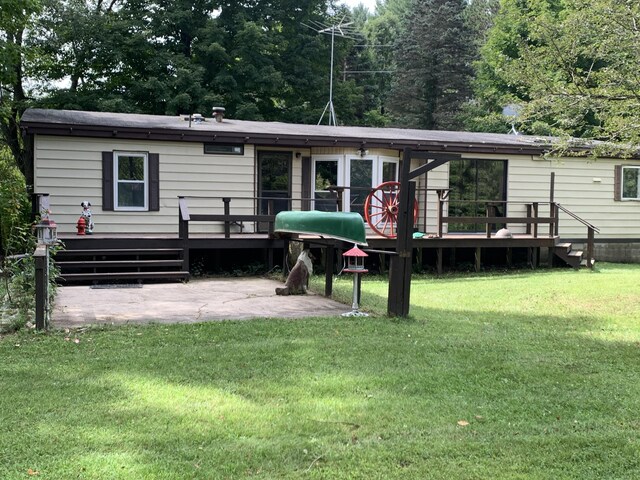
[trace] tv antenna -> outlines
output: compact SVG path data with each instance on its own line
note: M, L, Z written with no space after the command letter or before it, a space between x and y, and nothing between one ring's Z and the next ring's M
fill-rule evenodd
M521 134L515 129L515 124L522 111L522 106L515 104L510 104L505 106L502 111L502 115L507 118L511 125L511 131L508 133L515 135Z
M344 15L340 21L331 25L324 24L316 21L309 21L310 25L304 24L303 25L321 34L331 35L331 47L330 74L329 99L317 124L321 124L325 115L328 110L328 117L329 125L337 125L335 110L333 102L333 80L334 58L334 47L336 35L340 37L354 39L357 32L352 28L353 22L344 22L346 15Z

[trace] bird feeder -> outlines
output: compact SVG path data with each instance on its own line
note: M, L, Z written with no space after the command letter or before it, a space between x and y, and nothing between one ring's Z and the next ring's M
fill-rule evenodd
M53 221L47 217L42 219L39 223L35 225L37 235L37 239L38 243L49 246L55 244L57 241L57 224Z
M360 280L359 275L369 272L364 266L364 259L369 256L355 245L354 247L343 254L347 261L347 268L343 269L343 272L353 273L353 297L352 310L353 311L341 314L345 317L362 316L367 317L368 313L360 312L358 302Z

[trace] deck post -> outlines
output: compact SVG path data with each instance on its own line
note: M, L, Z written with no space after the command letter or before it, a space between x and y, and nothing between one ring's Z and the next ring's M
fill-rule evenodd
M550 196L549 200L550 210L550 217L553 219L549 226L549 237L553 237L555 230L555 222L557 218L557 210L555 207L555 202L554 198L555 194L555 172L551 172L550 177Z
M533 219L537 219L539 215L539 203L537 202L533 202ZM538 224L537 222L533 224L533 234L534 238L538 238Z
M488 203L485 209L485 216L488 217L495 216L493 211L493 207L490 205ZM491 238L492 224L488 222L486 224L486 236L487 238Z
M481 268L481 253L482 251L481 247L476 247L475 252L475 273L480 272Z
M411 148L405 148L403 154L403 161L400 179L399 202L399 209L397 217L397 229L396 250L397 256L392 257L389 285L388 304L387 312L389 316L406 317L409 313L411 280L412 246L413 207L413 201L415 197L416 185L414 181L410 181Z
M334 254L335 249L334 244L326 245L325 254L325 297L331 297L332 293L333 272Z
M442 193L441 189L436 191L438 198L438 204L437 219L438 237L442 239L443 233L443 220L442 222L444 207L444 200L442 197Z
M587 266L591 269L593 269L594 265L594 229L588 226L587 252Z
M37 330L45 330L48 326L48 322L49 310L48 305L49 301L48 292L48 247L44 245L38 245L34 251L35 267L35 321Z
M437 274L442 276L443 272L443 247L442 249L441 247L436 249L437 267Z
M227 197L223 197L222 200L224 204L224 214L227 218L230 214L230 204L231 198ZM224 234L226 239L230 238L230 223L227 219L224 222Z
M180 256L183 263L183 271L189 271L189 224L190 216L188 210L187 202L185 196L179 196L179 210L178 214L179 220L179 232L178 234L180 241L182 251Z
M526 204L526 217L531 219L532 215L532 205L530 204ZM526 233L527 235L531 235L532 229L532 224L527 222L526 227Z
M536 269L538 264L538 248L534 247L529 247L527 248L528 254L528 263L531 269Z

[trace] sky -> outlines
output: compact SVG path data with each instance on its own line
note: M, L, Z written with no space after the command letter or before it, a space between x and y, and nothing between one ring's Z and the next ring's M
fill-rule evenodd
M369 10L372 14L375 10L375 8L376 0L341 0L340 4L341 3L342 3L352 8L356 6L361 3L365 5Z

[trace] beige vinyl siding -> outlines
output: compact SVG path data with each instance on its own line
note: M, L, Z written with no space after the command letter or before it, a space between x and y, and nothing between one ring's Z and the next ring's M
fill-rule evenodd
M545 160L532 158L528 156L513 157L509 164L509 181L508 186L509 200L521 202L539 201L548 202L550 177L551 172L555 172L555 201L600 229L600 234L595 238L640 238L640 201L614 201L614 168L616 164L640 165L640 161L631 161L604 158L595 160L582 158L564 158L557 160ZM560 236L567 238L585 238L587 231L585 226L561 212L560 217ZM510 210L510 216L517 213Z
M58 224L60 234L74 233L77 220L82 210L79 203L84 200L91 201L96 234L123 233L158 234L177 234L178 196L195 197L217 197L206 199L188 198L190 214L223 213L222 197L232 197L231 212L239 214L254 214L254 147L246 144L244 155L204 155L202 143L152 142L121 140L85 139L38 135L35 139L35 192L50 193L52 216ZM160 157L160 212L120 212L102 210L102 164L101 155L102 151L132 151L158 153ZM192 232L219 232L223 230L222 224L193 224L189 227ZM250 232L252 226L247 225Z

